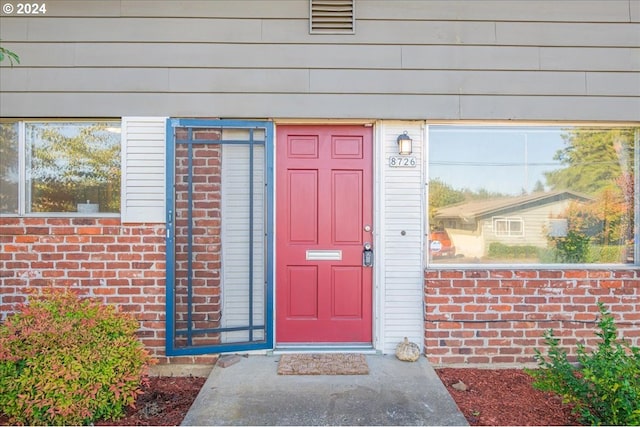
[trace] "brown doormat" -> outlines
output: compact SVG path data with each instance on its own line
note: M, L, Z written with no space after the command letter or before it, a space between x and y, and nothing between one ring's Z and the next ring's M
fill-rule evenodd
M278 375L367 375L369 370L366 358L363 354L335 353L327 353L317 354L306 353L302 354L285 354L281 356L278 367Z

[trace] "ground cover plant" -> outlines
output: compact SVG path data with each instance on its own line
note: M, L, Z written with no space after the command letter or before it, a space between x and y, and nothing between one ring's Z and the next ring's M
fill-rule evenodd
M564 402L572 405L582 423L594 425L640 425L640 348L631 346L623 339L619 339L613 316L599 303L600 317L597 335L599 339L597 346L593 351L589 351L582 343L577 343L577 363L571 363L566 351L560 345L552 330L545 332L545 342L549 347L547 357L537 350L535 357L540 369L526 371L535 379L533 386L539 389L556 393L562 397Z
M146 379L146 369L153 361L135 335L139 323L134 318L96 300L79 297L69 290L47 290L35 295L13 315L0 325L0 410L14 423L37 425L45 424L52 425L88 424L99 419L116 419L124 414L127 407L133 405Z

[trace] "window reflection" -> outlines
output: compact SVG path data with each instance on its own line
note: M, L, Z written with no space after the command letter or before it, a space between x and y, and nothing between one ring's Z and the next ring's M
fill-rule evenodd
M19 185L19 171L18 160L19 156L18 149L18 123L0 123L0 214L17 214L19 207L18 197Z
M633 262L634 216L634 173L638 133L638 128L602 128L429 126L429 253L431 262L459 264L478 263L494 264L521 263L618 263ZM445 256L440 252L444 241L456 249Z
M87 214L103 212L120 212L120 185L121 179L120 156L120 122L92 122L90 123L25 123L25 133L27 164L26 178L27 184L27 212L75 212Z

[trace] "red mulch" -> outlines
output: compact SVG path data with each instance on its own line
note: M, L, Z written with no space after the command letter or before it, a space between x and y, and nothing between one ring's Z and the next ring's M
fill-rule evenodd
M576 417L572 415L570 407L562 403L561 398L554 394L542 392L532 387L532 378L520 369L489 370L464 368L459 369L449 368L435 370L459 408L470 424L474 426L547 425L580 425ZM465 391L456 390L452 386L461 381L469 388Z
M491 425L496 426L525 425L579 425L576 418L571 415L570 408L562 404L560 398L554 395L536 390L531 386L532 380L525 372L515 369L491 370L468 368L459 369L443 368L436 371L460 409L471 425ZM129 411L126 417L116 421L97 422L96 425L180 425L183 419L204 383L206 378L190 377L151 377L149 386L137 400L136 408ZM469 388L465 391L455 390L452 385L461 381ZM0 414L0 425L8 425L8 419Z
M147 426L171 426L180 425L207 378L195 377L149 377L150 383L143 393L137 400L135 409L129 409L126 416L116 421L104 421L96 422L95 425L119 425L124 426L128 425Z

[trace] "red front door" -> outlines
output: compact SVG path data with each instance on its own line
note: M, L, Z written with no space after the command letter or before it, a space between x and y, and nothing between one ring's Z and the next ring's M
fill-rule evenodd
M360 126L293 126L277 126L277 160L276 301L276 340L278 344L291 343L372 343L372 267L363 267L363 245L372 241L372 127Z

